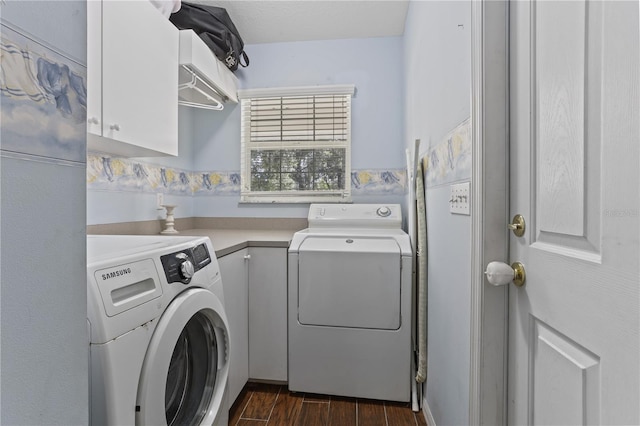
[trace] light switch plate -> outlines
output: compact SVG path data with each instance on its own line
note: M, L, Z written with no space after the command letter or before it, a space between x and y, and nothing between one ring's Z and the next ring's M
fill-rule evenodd
M449 205L450 205L450 213L455 214L470 215L470 182L465 182L463 183L451 185Z

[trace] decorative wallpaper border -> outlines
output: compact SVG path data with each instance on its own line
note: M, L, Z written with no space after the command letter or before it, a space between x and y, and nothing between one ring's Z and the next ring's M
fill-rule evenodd
M194 178L193 195L198 196L209 196L214 195L218 196L223 195L230 195L239 196L241 190L240 186L241 180L241 176L239 171L216 171L208 172L193 172Z
M407 187L407 175L406 170L402 169L398 170L388 170L365 170L353 171L351 174L351 183L352 195L400 195L406 193Z
M67 57L62 53L47 45L30 35L11 28L3 22L0 31L0 55L2 59L0 63L0 120L2 124L2 151L33 155L45 158L84 163L86 159L86 67Z
M469 117L444 137L444 140L434 147L428 150L423 157L423 165L425 168L425 186L430 187L467 179L471 177L472 154L471 149L471 121Z
M158 192L182 195L190 195L192 178L188 171L167 168L143 163L124 158L114 157L106 155L87 155L87 184L89 189L134 192Z
M240 171L190 171L138 161L133 159L112 156L108 154L96 153L88 153L87 158L87 190L122 192L163 193L175 195L198 196L240 196ZM358 170L351 173L352 195L394 195L406 193L407 187L406 170L385 170Z

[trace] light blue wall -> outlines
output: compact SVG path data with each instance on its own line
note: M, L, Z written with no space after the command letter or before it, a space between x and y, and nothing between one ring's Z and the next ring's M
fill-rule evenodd
M401 170L405 168L403 106L402 37L377 38L247 45L246 49L251 59L250 67L237 71L241 88L281 87L336 84L355 84L357 92L352 102L352 170ZM147 158L140 161L198 172L240 172L240 105L227 104L222 112L193 109L180 112L180 155L176 158ZM235 191L224 195L199 194L192 197L167 195L167 199L179 205L175 217L203 216L210 217L307 217L308 204L251 205L239 203L239 193ZM110 190L94 190L89 184L88 199L88 224L94 224L157 219L162 217L162 213L155 210L155 194L147 192L129 193L114 188ZM374 202L403 203L402 192L354 191L353 202Z
M255 88L341 84L355 84L357 92L352 102L352 169L363 169L401 168L405 166L403 143L402 41L400 37L375 38L248 45L246 49L251 59L251 66L238 72L242 88ZM240 168L239 143L240 128L239 105L227 116L219 116L217 120L210 120L208 124L203 124L202 114L196 116L196 167L205 169L210 157L215 164L224 163L236 170Z
M238 72L242 88L255 88L341 84L356 84L356 94L352 102L352 169L363 169L401 168L405 166L403 147L403 96L402 37L373 38L247 45L245 49L251 60L250 66ZM196 150L198 157L196 167L207 169L207 159L216 157L223 153L228 157L228 165L239 171L239 143L240 127L239 106L228 116L202 125L200 114L196 120ZM227 146L219 153L222 144ZM210 129L214 124L217 130ZM219 158L213 161L224 161Z
M468 425L470 338L470 217L449 214L450 183L429 186L426 191L428 262L428 362L425 398L437 425ZM448 133L470 116L471 46L470 24L471 6L469 1L415 1L410 3L404 37L404 71L406 87L405 104L406 139L412 142L419 138L422 142L420 150L421 157L445 139ZM470 172L465 180L470 180Z
M35 125L22 128L9 108L3 110L0 152L1 270L1 326L0 423L10 425L34 425L38 424L83 425L88 423L88 340L86 306L85 201L85 151L84 126L87 112L73 104L74 114L79 114L80 141L74 139L73 156L65 159L60 156L69 147L46 146L60 135L47 132L47 123L39 117ZM48 50L47 59L67 64L57 53L61 53L82 63L71 65L76 69L86 67L86 1L9 1L0 7L3 26L12 26L33 40L23 45L35 50L41 41L54 50ZM4 97L0 101L4 106L37 108L27 101L20 104ZM54 112L46 117L50 123L70 124ZM30 155L37 143L39 156ZM37 107L42 111L46 109L41 102ZM25 134L30 136L26 143L22 138Z
M1 306L1 392L0 423L4 425L36 425L40 424L81 425L88 423L88 339L86 305L85 204L84 166L60 165L46 161L34 161L28 158L10 158L0 155L1 185Z
M250 58L250 66L237 72L242 88L255 88L305 86L336 84L356 84L356 94L352 102L352 169L403 169L406 165L404 150L402 37L375 38L246 45L245 49ZM194 170L240 171L240 107L236 105L217 115L207 111L199 111L194 114ZM238 204L238 196L221 196L217 197L196 197L194 211L203 216L282 217L307 217L308 205L256 205ZM404 201L401 195L368 194L363 196L353 195L354 202L376 202L399 203Z
M39 1L33 0L7 0L5 4L0 7L0 15L3 20L52 45L64 51L64 53L74 59L86 64L86 5L84 0L43 0Z
M87 194L87 225L111 223L141 221L157 219L164 219L166 215L164 211L156 209L156 193L165 192L161 187L155 191L124 191L120 188L94 190L90 185ZM194 109L185 107L179 107L179 138L178 147L179 155L175 157L148 157L134 159L141 162L161 166L173 167L178 169L191 170L193 159L193 113ZM164 203L178 206L175 211L175 217L180 218L195 216L193 197L182 195L169 194L164 195Z

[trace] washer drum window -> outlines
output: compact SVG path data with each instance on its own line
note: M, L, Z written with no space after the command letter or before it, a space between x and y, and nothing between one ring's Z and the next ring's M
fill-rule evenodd
M196 425L200 423L208 411L214 388L216 378L217 354L217 344L214 329L208 317L199 312L190 319L180 335L173 352L167 376L165 395L165 408L167 425Z

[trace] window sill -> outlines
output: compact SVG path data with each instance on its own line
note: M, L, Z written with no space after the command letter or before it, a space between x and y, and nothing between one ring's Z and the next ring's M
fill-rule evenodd
M300 204L323 203L351 203L353 202L351 197L301 197L297 196L291 197L266 197L246 196L241 198L239 204Z

